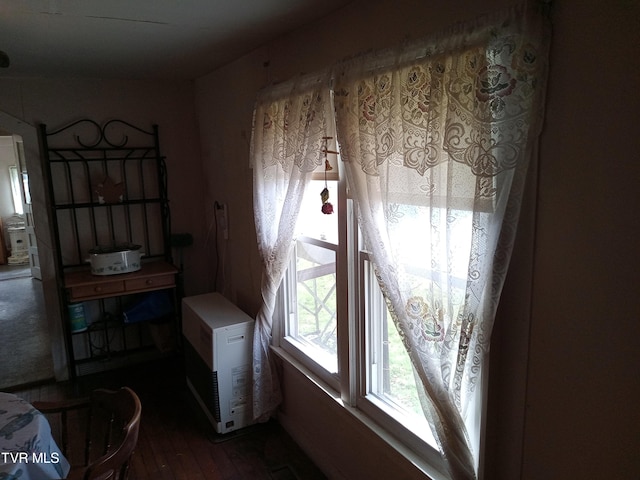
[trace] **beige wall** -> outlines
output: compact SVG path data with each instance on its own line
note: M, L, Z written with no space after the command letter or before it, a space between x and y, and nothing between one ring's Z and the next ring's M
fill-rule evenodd
M640 138L631 131L640 123L640 62L636 56L640 41L640 2L617 1L558 1L546 124L541 147L539 199L531 331L531 352L529 368L523 478L568 478L637 478L640 467L640 416L635 402L640 392L640 355L634 340L640 335L640 305L637 300L640 283L638 279L640 219L640 163L638 157Z
M639 357L635 341L640 333L637 272L640 261L637 247L640 167L638 135L628 131L639 124L639 63L636 56L640 13L638 2L623 0L608 2L568 0L556 2L546 125L541 142L539 166L533 170L511 270L504 292L492 348L486 465L487 479L637 478L640 464L636 399L640 391L637 370ZM229 204L230 238L223 246L224 278L218 278L217 287L252 315L259 307L260 263L253 230L251 174L248 151L253 103L257 89L271 82L285 80L299 73L319 70L350 54L387 45L404 38L419 36L499 7L509 2L435 1L358 1L336 14L271 43L196 81L196 99L207 188L207 205L216 200ZM344 417L335 404L288 366L283 370L286 401L281 419L321 466L337 478L419 478L414 468L390 453L380 442Z

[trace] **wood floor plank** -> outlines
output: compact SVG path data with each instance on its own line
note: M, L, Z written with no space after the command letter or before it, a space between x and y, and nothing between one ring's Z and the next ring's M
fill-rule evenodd
M153 452L150 441L144 428L141 428L138 444L135 451L132 459L131 472L132 472L131 477L138 479L157 478L160 469Z
M210 450L214 447L207 441L203 442L201 437L198 438L192 437L187 440L187 446L193 454L193 456L203 476L209 480L222 480L222 476L218 465L212 458Z

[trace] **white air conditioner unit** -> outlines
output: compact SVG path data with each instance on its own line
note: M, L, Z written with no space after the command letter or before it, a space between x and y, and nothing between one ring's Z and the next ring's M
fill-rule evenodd
M182 331L186 340L184 343L187 384L217 433L227 433L252 424L252 378L251 373L254 320L218 292L182 298Z

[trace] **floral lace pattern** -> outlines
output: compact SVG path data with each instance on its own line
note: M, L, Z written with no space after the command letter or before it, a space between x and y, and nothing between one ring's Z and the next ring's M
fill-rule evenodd
M523 184L532 150L540 131L543 112L549 37L546 20L520 6L467 25L462 25L442 35L399 48L356 58L336 67L335 93L337 132L348 181L358 207L358 221L371 254L382 293L419 378L423 409L454 479L476 478L478 431L474 428L472 399L475 394L509 260L519 212Z
M305 188L309 181L311 172L322 163L322 137L331 133L333 124L330 108L328 73L296 79L265 91L259 95L255 111L251 156L254 174L254 212L258 246L263 262L262 289L263 304L256 318L253 348L253 414L255 420L266 420L273 412L281 401L280 386L269 353L273 315L277 290L287 267L296 223Z

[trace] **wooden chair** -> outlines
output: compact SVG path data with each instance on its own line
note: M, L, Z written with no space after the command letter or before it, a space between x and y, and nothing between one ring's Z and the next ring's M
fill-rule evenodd
M94 390L89 398L48 402L33 402L33 406L47 417L52 429L52 433L63 453L71 465L68 479L99 480L126 480L128 473L130 459L137 444L141 412L141 403L135 392L126 386L116 391L100 389Z

